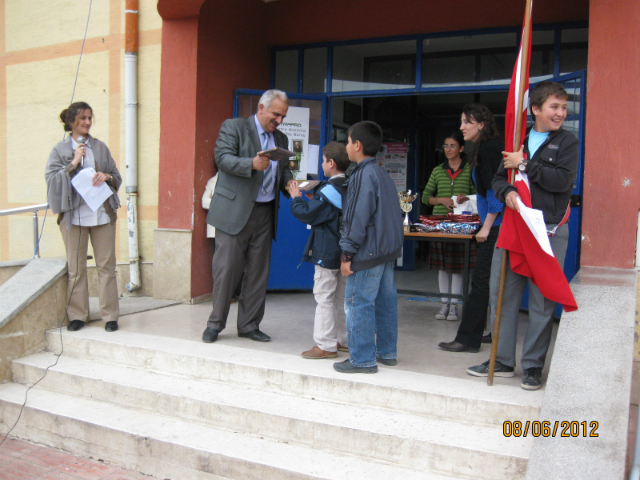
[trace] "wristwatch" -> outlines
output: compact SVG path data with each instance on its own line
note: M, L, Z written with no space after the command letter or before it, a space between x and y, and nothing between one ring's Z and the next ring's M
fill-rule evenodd
M519 172L524 173L526 172L527 166L527 162L524 161L519 164L518 163L518 168Z
M341 263L348 263L352 261L353 255L348 255L343 253L341 256Z

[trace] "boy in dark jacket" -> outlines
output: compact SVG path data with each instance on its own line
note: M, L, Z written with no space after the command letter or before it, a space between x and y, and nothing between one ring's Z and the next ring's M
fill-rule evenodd
M342 250L341 271L347 278L345 301L350 358L342 362L334 363L334 368L341 373L374 373L378 371L377 362L387 365L397 365L397 293L394 276L394 261L400 257L404 236L401 210L396 186L388 173L380 167L375 157L380 148L382 140L382 129L374 122L366 121L351 125L346 149L350 160L358 163L343 188L346 199L343 211L343 222L344 230L340 245Z
M323 160L322 167L325 175L329 180L321 183L314 189L314 195L309 202L305 202L297 185L292 185L289 190L292 198L291 211L296 218L312 227L302 259L315 265L314 282L314 294L317 304L314 322L314 340L316 344L312 349L302 353L303 358L314 359L333 358L337 357L337 350L347 351L347 337L345 319L344 302L346 278L340 274L340 246L342 211L341 187L346 182L345 173L350 164L344 145L337 142L331 142L323 148Z
M561 128L566 117L568 94L560 84L543 80L532 90L530 96L531 110L536 122L528 134L520 151L511 153L503 152L505 159L493 179L492 186L497 198L509 208L519 211L518 202L519 196L515 187L508 182L508 169L516 169L528 178L532 208L542 210L552 250L562 268L564 264L569 232L568 225L565 221L579 162L579 140L571 133ZM542 385L541 374L551 340L552 324L556 303L544 297L538 288L526 277L513 272L508 264L505 286L500 329L494 376L510 377L514 375L519 309L527 282L529 286L529 324L524 338L521 362L524 373L521 387L526 390L538 390ZM475 376L487 376L489 360L481 365L470 367L468 373ZM494 252L494 261L492 265L492 284L499 280L493 269L500 268L496 259L502 259L502 251ZM497 286L491 289L497 292Z

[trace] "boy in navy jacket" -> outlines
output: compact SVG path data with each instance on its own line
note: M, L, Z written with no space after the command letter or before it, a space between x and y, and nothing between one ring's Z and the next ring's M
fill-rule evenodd
M306 203L297 185L290 186L289 192L292 198L291 211L296 218L312 227L304 252L302 260L314 264L315 268L313 290L317 305L314 322L314 340L316 344L312 349L302 353L303 358L312 359L335 358L337 350L348 351L344 304L346 278L340 274L340 261L341 249L339 243L341 237L342 201L340 190L346 179L344 173L350 165L345 146L337 142L331 142L323 148L323 160L322 167L325 175L329 180L321 183L315 188L313 197Z
M383 135L382 129L375 122L365 121L354 124L348 131L349 141L346 147L349 159L358 163L342 189L346 196L344 207L343 235L340 244L342 250L340 271L347 278L345 308L347 316L348 343L350 358L342 362L334 362L334 369L342 373L377 373L379 363L389 366L397 365L397 340L398 330L397 293L394 275L395 260L400 257L404 238L402 215L396 186L388 173L380 167L375 157L381 146Z

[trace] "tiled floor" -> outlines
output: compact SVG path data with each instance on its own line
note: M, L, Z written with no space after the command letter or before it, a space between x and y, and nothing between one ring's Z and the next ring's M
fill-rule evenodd
M0 448L0 480L138 480L149 480L153 478L133 471L106 464L99 460L88 459L54 449L33 444L20 440L8 438Z

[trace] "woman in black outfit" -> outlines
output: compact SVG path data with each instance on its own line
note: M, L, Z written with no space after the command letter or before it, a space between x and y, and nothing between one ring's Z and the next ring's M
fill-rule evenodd
M495 198L491 185L492 180L503 158L504 142L498 138L499 134L493 115L487 107L479 104L468 104L463 109L460 128L466 141L471 141L476 145L470 160L472 175L477 193L478 212L483 223L481 230L475 235L478 243L476 261L469 298L465 305L461 322L455 341L439 343L439 347L447 351L475 353L479 351L486 322L490 291L491 266L502 217L503 204Z

